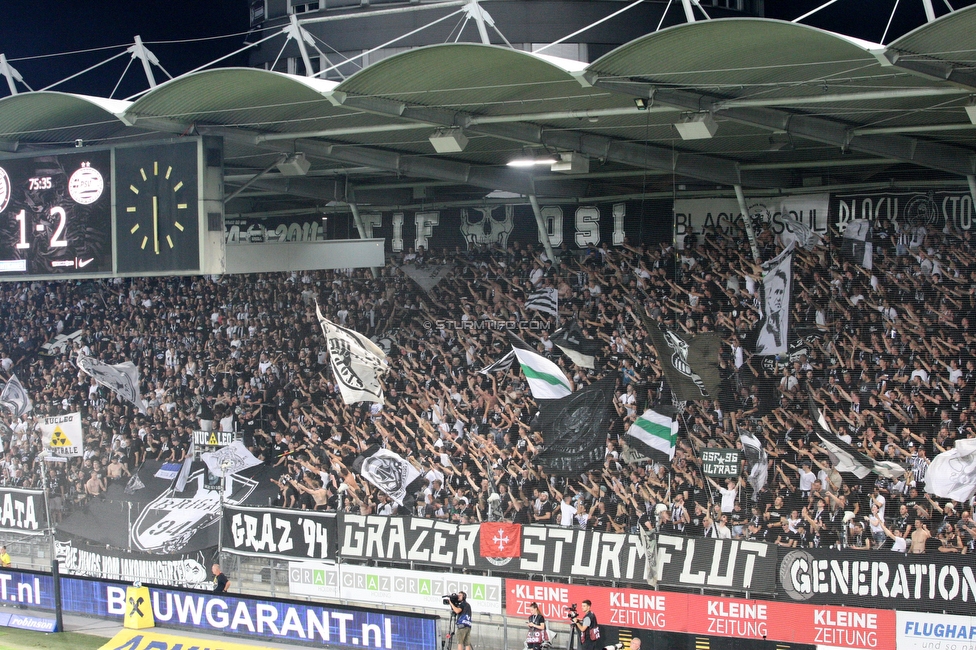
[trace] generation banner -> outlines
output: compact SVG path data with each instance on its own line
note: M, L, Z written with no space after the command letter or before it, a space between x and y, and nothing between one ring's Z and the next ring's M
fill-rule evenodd
M498 615L503 613L502 601L503 591L501 578L494 577L362 566L346 564L339 565L320 562L289 562L289 590L292 595L331 598L397 607L407 604L434 609L443 609L443 597L464 591L475 613Z
M971 615L976 609L976 571L968 556L951 556L938 554L904 555L893 553L870 553L821 549L794 549L780 557L778 573L779 599L800 602L866 606L880 608Z
M600 624L638 630L679 632L755 640L806 644L862 650L889 650L895 647L895 611L823 606L705 596L687 593L675 593L642 589L612 588L507 579L506 584L506 614L525 619L529 614L529 604L536 601L547 620L565 620L569 605L589 599Z
M266 557L274 559L335 560L337 528L336 514L332 513L276 508L268 508L233 505L225 505L221 545L224 552L240 555Z
M43 491L17 488L1 487L0 493L0 533L20 535L43 535L47 529L48 518Z
M788 217L808 227L819 235L828 231L828 208L830 204L830 195L826 193L803 195L767 197L747 197L746 202L751 221L759 227L770 229L774 235L781 235L789 226L783 217ZM686 235L692 232L699 236L716 233L729 234L735 226L741 228L744 223L737 199L733 197L691 199L679 199L674 201L674 235L681 249Z
M835 229L851 220L862 219L887 225L890 229L888 234L893 234L895 224L909 228L920 225L940 230L948 223L956 229L966 231L973 228L975 218L972 195L965 189L961 187L953 191L889 191L862 193L838 193L831 196L831 224Z

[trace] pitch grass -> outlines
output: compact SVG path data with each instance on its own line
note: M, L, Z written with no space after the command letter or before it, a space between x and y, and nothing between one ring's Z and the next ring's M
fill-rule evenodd
M110 640L102 637L72 632L58 633L48 633L4 627L0 629L0 650L32 650L36 649L55 650L96 650L106 644Z

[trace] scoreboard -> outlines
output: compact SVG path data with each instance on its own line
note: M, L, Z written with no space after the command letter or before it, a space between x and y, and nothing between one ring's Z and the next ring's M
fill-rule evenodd
M83 273L88 274L112 273L112 258L111 151L102 150L0 161L0 276L30 276Z
M213 138L185 138L173 141L104 148L95 147L0 157L0 281L7 280L126 276L137 275L218 273L223 271L222 142Z

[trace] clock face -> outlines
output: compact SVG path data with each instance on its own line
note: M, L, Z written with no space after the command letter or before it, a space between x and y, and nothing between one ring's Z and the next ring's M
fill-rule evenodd
M197 141L116 150L116 199L117 269L119 273L196 272L200 267Z

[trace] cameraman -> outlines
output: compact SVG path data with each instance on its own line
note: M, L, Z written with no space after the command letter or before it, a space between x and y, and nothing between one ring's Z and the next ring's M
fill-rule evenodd
M602 642L600 636L600 629L595 615L591 609L591 600L583 600L581 603L582 616L574 614L572 618L572 623L579 632L580 644L581 650L600 650L602 647Z
M466 598L466 592L462 591L457 593L457 599L450 599L450 605L456 616L456 638L457 650L472 650L470 642L470 635L472 623L472 610Z

